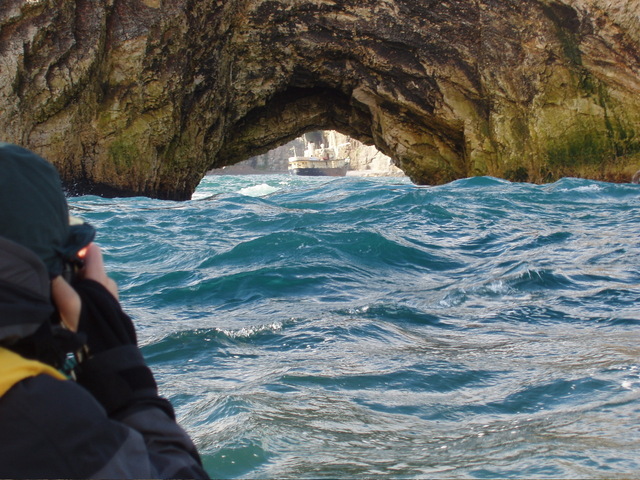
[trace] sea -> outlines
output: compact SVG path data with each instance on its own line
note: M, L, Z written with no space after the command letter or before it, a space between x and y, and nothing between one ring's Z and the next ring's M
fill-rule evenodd
M502 478L638 478L640 474L640 186L568 178L546 185L515 183L489 177L464 179L440 186L416 186L407 178L301 177L285 175L205 176L191 201L177 202L138 197L109 199L92 196L69 198L71 211L96 227L109 272L119 285L122 305L136 323L141 349L156 377L161 393L173 403L179 422L192 437L210 476L223 479Z

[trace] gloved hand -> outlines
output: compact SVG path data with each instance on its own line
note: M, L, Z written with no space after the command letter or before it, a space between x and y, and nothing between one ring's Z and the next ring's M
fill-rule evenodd
M131 319L123 312L119 303L110 291L97 281L85 279L75 282L73 286L81 298L82 306L79 324L79 332L87 336L88 359L82 362L76 370L77 382L91 392L96 399L103 405L109 415L119 417L130 414L140 409L154 406L163 409L171 418L175 418L173 409L168 401L158 396L157 385L150 370L146 365L137 344L136 332Z
M96 355L116 347L127 345L137 346L137 337L134 326L129 316L123 312L119 303L105 287L97 281L85 279L74 283L73 287L80 296L82 307L77 331L86 335L90 355Z

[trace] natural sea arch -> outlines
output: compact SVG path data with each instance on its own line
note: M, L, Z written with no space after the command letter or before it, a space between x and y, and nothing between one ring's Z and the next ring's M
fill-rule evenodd
M33 149L57 165L67 187L73 192L188 199L207 170L233 164L287 142L309 130L335 129L386 153L417 184L437 184L472 175L490 175L520 181L544 182L568 175L611 181L628 181L640 165L640 2L624 0L363 0L356 2L344 0L176 0L168 3L155 0L4 0L0 18L0 127L5 139Z

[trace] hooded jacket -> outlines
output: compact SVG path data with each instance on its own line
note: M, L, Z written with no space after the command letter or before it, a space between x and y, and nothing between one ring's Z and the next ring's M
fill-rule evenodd
M62 272L64 264L80 243L91 241L94 233L70 229L66 202L55 167L29 151L13 145L0 144L0 478L208 478L195 447L187 434L176 422L171 404L159 396L156 383L138 348L133 324L116 299L99 283L83 280L73 285L82 299L81 335L60 328L50 297L50 279ZM86 337L85 358L73 372L78 380L71 380L60 372L68 352L75 351L83 342Z
M58 172L52 164L30 151L19 146L0 142L0 234L33 251L45 264L52 277L62 272L62 255L69 238L69 217L68 208Z
M208 478L193 444L188 436L175 421L170 404L159 396L153 378L135 344L109 348L89 360L83 374L109 386L107 401L89 387L68 379L52 366L16 353L22 342L31 338L35 326L50 315L52 308L48 298L47 270L39 258L27 249L0 236L0 446L0 478ZM108 305L106 322L121 321L113 315L126 317L113 297L98 283L78 286L84 302ZM134 375L130 385L123 385L113 381L122 370L140 374Z

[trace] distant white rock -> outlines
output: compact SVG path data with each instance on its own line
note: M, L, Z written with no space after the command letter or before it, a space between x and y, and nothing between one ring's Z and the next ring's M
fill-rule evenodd
M215 174L243 174L282 173L287 172L289 157L303 152L308 142L306 136L312 137L312 141L319 144L323 144L325 148L333 149L336 153L336 158L349 158L350 162L348 176L406 176L403 172L393 164L392 159L381 152L374 146L369 146L336 131L324 131L320 132L313 132L259 156L254 157L234 165L209 172Z

